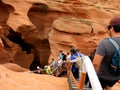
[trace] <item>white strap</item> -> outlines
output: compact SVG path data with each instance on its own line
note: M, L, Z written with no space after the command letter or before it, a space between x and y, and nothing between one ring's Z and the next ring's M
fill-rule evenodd
M114 46L118 51L119 47L119 46L116 41L110 38L107 39L114 45Z

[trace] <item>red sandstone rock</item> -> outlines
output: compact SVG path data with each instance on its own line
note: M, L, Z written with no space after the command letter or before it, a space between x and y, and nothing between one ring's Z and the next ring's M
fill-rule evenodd
M13 69L14 65L9 65L4 63L12 62L11 61L25 68L29 69L29 67L34 58L33 52L37 51L36 52L39 57L36 58L40 61L41 65L46 65L51 59L52 57L57 58L59 53L59 50L63 50L65 52L69 51L69 47L71 46L75 46L76 48L80 48L82 53L89 55L94 49L97 45L100 40L108 36L106 31L107 29L106 27L111 17L116 16L120 14L119 9L120 9L119 0L111 0L107 1L103 0L1 0L0 3L0 37L4 39L5 40L7 44L5 46L4 43L0 41L0 63L6 65L11 69L16 71L20 69L17 67L19 69ZM12 42L4 36L4 34L8 34L8 29L9 29L6 24L7 24L15 31L21 33L23 41L24 40L28 43L33 45L35 50L34 51L33 49L31 54L27 54L26 52L21 49L20 45L17 44ZM14 86L15 85L12 85L8 84L8 88L10 88ZM1 89L4 90L4 86L3 88L1 84ZM14 90L18 90L20 89L15 89L17 88L16 86ZM19 87L23 87L25 86L20 85ZM66 89L60 89L63 90L68 90ZM114 89L112 90L116 90L118 89ZM5 85L4 83L3 86Z
M0 88L2 90L48 90L49 87L49 90L69 90L68 84L67 82L67 78L59 78L48 75L42 75L30 73L24 72L14 72L10 70L9 70L3 66L1 64L0 67L0 78L1 76L0 83L1 83Z

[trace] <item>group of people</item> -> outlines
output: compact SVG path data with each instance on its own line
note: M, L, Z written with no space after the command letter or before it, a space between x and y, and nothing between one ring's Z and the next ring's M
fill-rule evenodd
M102 40L101 40L97 47L96 47L95 51L95 55L92 56L94 56L92 62L94 67L99 80L103 89L104 90L112 90L112 86L116 84L115 83L119 81L120 80L120 76L116 76L112 75L109 71L109 69L111 62L112 57L116 50L116 49L106 38ZM72 66L71 69L73 74L76 79L80 78L79 77L79 72L80 68L78 66L77 68L77 63L73 61L75 60L75 59L79 57L80 58L82 58L83 54L80 51L80 49L76 49L72 47L70 50L71 51L65 54L61 49L58 60L54 60L54 58L51 65L53 66L53 70L54 69L57 67L62 67L63 63L66 62L72 62ZM120 17L118 16L119 17L115 17L111 19L109 24L108 27L108 33L110 37L111 38L118 43L119 46L120 44Z
M66 53L61 50L59 52L59 56L57 60L56 61L53 57L51 65L53 68L53 70L58 67L59 68L67 68L68 63L71 63L71 70L73 74L73 76L77 79L79 79L79 74L80 68L78 64L76 63L75 59L78 58L82 58L83 55L80 51L80 49L76 49L73 47L71 47L69 52L66 52Z
M96 46L95 54L92 61L94 67L99 80L103 89L104 90L112 90L112 86L116 84L116 81L117 83L120 79L120 76L119 75L117 76L112 75L109 70L109 69L111 62L112 57L116 50L116 49L107 39L106 37L105 39L101 40L97 47ZM108 33L111 39L112 39L117 42L118 45L120 45L120 16L117 16L111 19L109 24L108 27ZM79 50L78 51L73 48L71 48L70 52L71 54L69 58L71 58L68 60L72 60L71 61L75 59L77 57L79 56L77 55L81 55L80 58L81 56L82 58L82 54L78 54ZM72 71L74 75L76 79L77 78L78 78L80 77L76 76L75 75L78 75L74 73L74 66L75 68L74 62L72 66ZM77 72L79 71L77 70L76 70Z

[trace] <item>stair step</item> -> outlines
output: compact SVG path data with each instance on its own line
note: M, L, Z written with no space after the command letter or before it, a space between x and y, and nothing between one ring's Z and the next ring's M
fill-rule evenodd
M75 85L74 80L70 77L68 77L69 84L70 86L70 90L78 90L77 86ZM92 88L88 88L85 84L83 90L92 90ZM76 80L79 82L80 82L80 80Z
M78 88L76 87L72 87L71 90L78 90Z
M92 90L92 88L83 88L83 90Z

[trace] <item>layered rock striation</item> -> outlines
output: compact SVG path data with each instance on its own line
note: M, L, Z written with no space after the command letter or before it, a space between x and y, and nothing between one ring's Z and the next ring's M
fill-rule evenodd
M70 48L70 46L73 46L77 48L80 48L81 52L85 54L85 55L89 55L95 48L100 40L104 38L104 37L108 37L107 32L107 28L106 28L108 24L110 19L114 16L118 16L120 14L119 11L120 8L118 4L119 0L110 1L100 0L87 0L1 0L0 3L0 12L2 12L0 15L0 26L1 46L1 50L0 63L3 64L8 62L12 62L18 64L23 67L29 69L31 65L39 65L42 67L45 65L49 64L51 58L57 58L59 53L59 50L63 50L64 52L68 52ZM14 36L14 41L10 39ZM40 63L38 64L33 64L33 62ZM11 29L14 34L13 33L11 37ZM15 37L19 37L21 39L19 39ZM17 42L17 41L21 41L22 42Z

